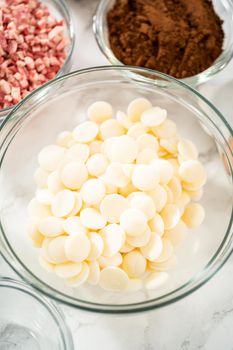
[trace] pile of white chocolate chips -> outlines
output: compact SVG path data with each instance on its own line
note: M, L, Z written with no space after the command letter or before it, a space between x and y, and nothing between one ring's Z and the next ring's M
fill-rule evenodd
M40 248L39 262L44 268L62 278L68 285L76 287L86 282L92 285L99 285L106 290L120 291L135 291L144 287L150 289L158 288L165 282L168 276L167 272L176 262L175 250L186 236L188 228L194 228L201 224L204 218L204 208L197 202L201 197L203 192L202 188L206 181L206 175L203 167L198 158L198 151L192 142L179 136L174 122L167 118L167 110L152 106L146 98L137 98L130 103L126 113L118 111L114 119L112 106L107 102L99 101L92 104L87 111L88 120L80 124L72 131L64 131L59 134L55 144L47 146L40 151L38 158L39 166L35 174L35 180L38 188L35 197L29 204L28 209L29 213L28 232L35 246Z

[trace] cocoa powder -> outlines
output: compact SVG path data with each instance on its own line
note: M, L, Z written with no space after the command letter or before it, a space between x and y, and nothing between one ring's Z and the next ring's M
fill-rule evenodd
M111 48L116 57L124 64L140 66L157 70L171 75L177 78L183 78L195 75L209 68L217 58L221 54L224 36L222 28L222 22L215 12L211 1L207 0L116 0L113 8L108 12L107 19L109 34L109 39Z

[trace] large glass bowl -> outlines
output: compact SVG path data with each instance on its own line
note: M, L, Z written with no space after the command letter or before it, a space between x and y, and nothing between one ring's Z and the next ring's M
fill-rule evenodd
M69 41L69 43L66 49L66 59L61 68L57 74L57 76L60 76L69 72L71 69L72 64L72 60L71 60L74 48L75 41L74 24L73 26L72 16L65 0L41 0L49 9L51 14L58 20L63 19L64 21L65 30L64 33L66 37ZM7 115L13 108L14 107L7 107L9 108L0 109L0 123Z
M6 260L21 277L40 291L54 299L79 308L100 312L125 313L148 310L169 304L189 294L206 282L216 273L228 258L233 248L232 213L232 174L232 150L229 143L233 131L218 110L196 91L183 83L168 76L154 71L130 67L115 67L107 66L87 69L71 73L48 83L34 92L18 105L1 125L0 133L0 243L2 254ZM98 287L84 286L74 289L65 285L62 280L41 268L38 262L38 250L33 248L27 236L25 227L27 218L26 208L29 201L34 195L35 189L33 174L37 166L37 154L44 145L53 143L59 131L71 129L86 118L86 108L95 100L105 100L111 102L115 110L124 110L130 101L139 96L147 97L154 104L167 109L169 117L177 123L179 134L192 140L196 144L208 175L208 179L201 202L207 211L204 223L198 229L191 231L181 248L177 252L178 266L170 272L170 277L162 288L149 292L141 291L130 293L117 293L107 292ZM165 86L155 83L165 81Z
M27 285L23 282L18 281L7 278L0 277L0 349L31 350L43 349L44 350L73 350L74 348L71 334L65 322L63 313L49 300Z
M223 51L222 53L213 64L213 65L204 71L196 75L179 80L181 80L186 83L192 86L195 86L205 82L211 78L220 71L228 64L231 59L233 55L233 4L232 0L212 0L215 11L222 20L223 22L224 40ZM117 59L112 50L109 42L108 35L107 14L109 10L114 6L115 0L101 0L97 8L96 13L93 19L93 29L97 43L100 49L111 64L116 65L125 65Z

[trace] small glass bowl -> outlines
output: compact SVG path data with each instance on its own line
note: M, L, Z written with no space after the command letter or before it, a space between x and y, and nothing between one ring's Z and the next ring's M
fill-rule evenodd
M55 16L56 19L63 19L65 24L65 36L69 39L69 43L66 49L67 56L65 61L59 72L57 73L57 77L67 73L70 71L72 64L72 60L71 60L74 48L75 42L75 35L73 23L72 18L72 16L65 0L42 0L43 3L48 6L49 9L51 14ZM8 114L15 106L11 106L13 107L3 108L5 109L0 109L0 125L3 120Z
M37 350L41 349L46 350L73 350L74 348L71 334L64 320L64 315L53 303L30 287L23 282L0 276L0 349L12 349Z
M21 277L40 291L57 300L78 308L105 313L129 313L154 309L174 302L191 293L210 279L226 261L233 249L232 208L233 155L230 143L233 132L230 126L218 110L195 90L182 82L166 75L152 70L122 66L107 66L86 69L74 72L49 82L26 97L9 115L0 127L0 249L4 258ZM71 130L78 124L87 118L86 111L89 105L97 100L104 100L111 103L115 111L120 110L125 111L130 101L138 97L148 98L153 104L167 109L169 117L175 121L180 135L193 141L197 146L208 177L201 202L206 212L206 219L199 228L190 231L183 245L177 250L178 264L173 270L169 271L169 278L163 287L150 291L141 290L133 293L114 293L105 291L97 286L83 285L77 288L72 288L54 274L46 272L38 262L39 253L38 248L34 248L26 233L26 226L28 218L27 205L34 196L36 188L33 175L38 166L37 157L40 150L46 145L54 143L58 133L64 130ZM155 82L166 82L164 87Z
M224 68L229 62L233 56L233 4L232 0L212 0L215 11L218 15L223 21L223 29L225 36L222 54L216 60L213 65L204 71L196 75L182 79L178 79L192 86L196 86L207 81ZM101 0L97 8L96 13L93 19L93 29L97 43L100 49L111 64L116 65L125 65L117 59L112 50L109 43L108 35L107 14L109 10L114 6L115 0Z

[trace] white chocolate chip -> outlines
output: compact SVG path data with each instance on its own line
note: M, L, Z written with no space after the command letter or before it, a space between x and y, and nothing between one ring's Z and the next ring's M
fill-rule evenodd
M173 166L174 174L176 177L179 177L179 164L177 160L178 159L172 158L166 160Z
M38 224L38 229L44 236L49 237L55 237L63 234L64 233L63 224L63 219L52 216L48 216L48 217L41 219Z
M110 152L112 145L115 141L116 137L112 137L102 142L102 144L100 148L100 152L102 152L108 159L110 156Z
M108 165L108 163L107 159L103 154L99 153L95 153L89 158L86 164L88 171L91 176L95 176L97 177L103 174L105 171Z
M110 257L114 255L120 250L124 243L125 239L125 234L123 229L120 225L116 224L110 224L106 226L100 231L100 234L102 238L104 243L104 247L103 254L106 257Z
M122 264L123 258L122 260L122 256L118 251L116 254L110 257L101 256L98 260L101 268L104 268L110 266L120 266Z
M109 102L101 101L96 101L88 107L87 112L88 119L96 123L101 123L108 119L112 118L113 110L111 104L107 103Z
M53 193L56 193L65 189L65 185L62 183L60 178L59 173L58 171L51 172L47 179L47 182L48 190Z
M125 129L119 123L116 119L110 119L108 120L107 120L100 125L100 135L102 140L105 140L111 137L115 137L123 135L125 133Z
M100 279L99 283L102 288L106 290L113 291L118 291L125 290L128 284L129 279L127 274L121 269L118 267L112 266L114 267L107 267L102 270L100 274Z
M157 139L153 135L145 133L145 134L140 135L136 140L136 141L138 145L138 150L141 151L146 148L149 148L156 152L159 150L159 145Z
M67 284L73 287L77 287L81 285L85 282L87 281L89 274L89 265L85 262L83 262L81 272L77 275L73 277L66 279Z
M116 194L110 194L105 196L100 205L100 211L103 217L110 223L119 223L121 214L129 207L129 204L127 200L122 195Z
M143 164L138 164L133 171L132 178L132 182L135 187L142 191L152 191L158 184L159 180L159 176L151 165Z
M158 158L158 156L156 152L149 148L146 148L139 152L136 159L136 163L139 164L149 164L154 160Z
M76 200L74 192L73 192L69 190L65 190L58 192L53 198L51 204L51 206L52 214L57 217L64 217L68 215L66 214L69 214L73 208L75 204L75 200Z
M101 216L100 212L93 208L85 208L81 210L80 217L82 225L89 229L94 230L102 229L106 224L106 221L104 217L102 216Z
M92 261L94 261L98 259L101 255L103 251L104 247L104 243L102 237L98 234L94 232L90 232L89 234L88 232L88 236L90 240L91 245L91 249L88 257L87 260Z
M186 206L182 219L186 224L189 228L194 228L202 224L203 221L205 217L205 213L204 209L200 204L196 203L191 203Z
M132 246L127 242L125 242L125 243L120 250L120 253L127 253L133 250L135 248Z
M140 122L139 122L134 124L128 129L127 134L128 136L136 140L142 135L144 135L146 132L147 134L148 128Z
M90 252L91 246L90 241L86 234L81 233L77 234L68 236L65 242L65 253L68 259L68 260L76 262L81 262L85 260L88 256Z
M178 223L180 219L180 211L178 206L171 204L169 204L162 210L160 214L163 220L165 229L166 230L174 228Z
M146 231L139 236L127 236L127 243L136 248L145 246L149 241L151 236L151 230L148 228Z
M98 125L94 122L90 121L86 121L78 125L73 131L73 137L77 142L84 143L88 143L94 140L96 137L99 131Z
M150 196L147 195L142 193L138 193L140 194L134 196L130 201L130 205L133 209L134 208L141 210L144 213L148 220L152 219L154 217L156 209L153 201Z
M86 144L77 143L75 144L67 150L66 155L67 158L72 161L82 162L86 162L88 158L90 153L89 146Z
M161 236L163 236L164 232L164 222L161 216L162 215L160 215L156 213L154 217L150 220L148 224L151 230L152 231L160 235Z
M140 250L144 257L151 261L153 261L159 257L162 252L163 246L162 240L160 236L157 234L153 232L152 233L149 242L145 246L140 248Z
M183 160L194 160L198 158L198 152L196 146L191 141L186 139L182 139L178 144L178 151L180 155Z
M161 107L151 107L153 108L148 109L142 113L141 117L141 121L145 126L150 127L155 127L160 125L164 122L167 117L167 111L164 109L159 108Z
M64 279L73 277L77 275L81 272L82 268L82 264L77 262L65 262L67 263L57 264L59 265L54 265L54 271L56 275Z
M147 264L146 260L142 254L138 251L135 250L128 253L124 256L122 267L127 274L131 277L140 277L145 273L146 269L146 264Z
M142 211L132 208L128 208L130 209L127 209L121 214L120 219L120 224L127 234L131 236L139 236L146 231L147 227L147 219L145 215Z
M164 148L163 149L169 153L174 154L178 153L177 152L177 145L179 140L177 136L173 136L175 137L165 138L160 139L160 146Z
M116 115L116 119L121 126L128 130L132 125L132 121L129 118L125 113L121 111L117 111Z
M172 120L168 119L166 119L162 124L156 127L152 128L153 131L156 136L160 138L168 138L173 137L176 135L177 131L176 125Z
M75 203L72 209L67 215L69 217L71 217L78 214L82 207L82 200L81 196L79 192L74 192L75 198Z
M153 167L155 171L158 175L160 179L160 183L165 184L166 184L171 180L174 175L174 171L172 166L167 160L161 159L156 159L151 162L151 166Z
M181 197L182 191L182 186L180 180L176 177L174 176L169 182L168 184L167 184L171 191L172 191L173 197L173 201L175 202Z
M161 185L157 185L153 191L149 191L148 194L152 199L154 202L156 209L157 212L161 212L161 211L165 206L167 202L167 192Z
M81 224L81 221L79 217L77 216L73 216L69 217L63 221L63 226L64 230L67 234L72 235L82 233L87 233L87 229Z
M125 172L124 172L122 164L113 162L108 166L104 175L104 177L103 181L110 185L111 185L122 188L128 185L130 181L130 178L126 176Z
M94 205L100 203L103 198L104 198L106 191L104 184L98 179L89 179L91 180L87 180L83 185L80 192L83 200L86 204L90 205Z
M200 183L204 184L206 177L206 175L203 167L201 163L197 160L186 160L188 161L184 161L180 166L179 170L179 174L182 180L187 182L190 183L197 183L202 182Z
M64 248L67 237L65 236L59 236L48 240L47 252L50 259L51 257L52 262L56 263L57 264L66 262L68 260L65 254L65 252Z
M62 171L61 174L61 179L64 185L69 188L73 190L79 189L84 183L88 178L88 172L86 167L84 163L71 161L64 166Z
M109 159L113 162L129 163L133 162L136 158L137 157L138 147L136 142L132 137L125 135L123 135L115 138L110 147L108 154Z
M133 200L132 199L136 196L143 194L142 192L136 189L128 195L127 198L129 202Z
M174 249L170 241L171 240L163 239L163 247L162 251L160 255L157 259L154 260L155 264L157 261L158 263L166 261L172 256Z
M166 205L169 205L173 203L174 202L173 193L171 189L166 185L164 184L162 185L167 194L167 200Z
M144 111L152 107L151 103L145 98L136 98L128 105L127 112L128 117L129 115L130 120L134 122L139 121L141 116Z

